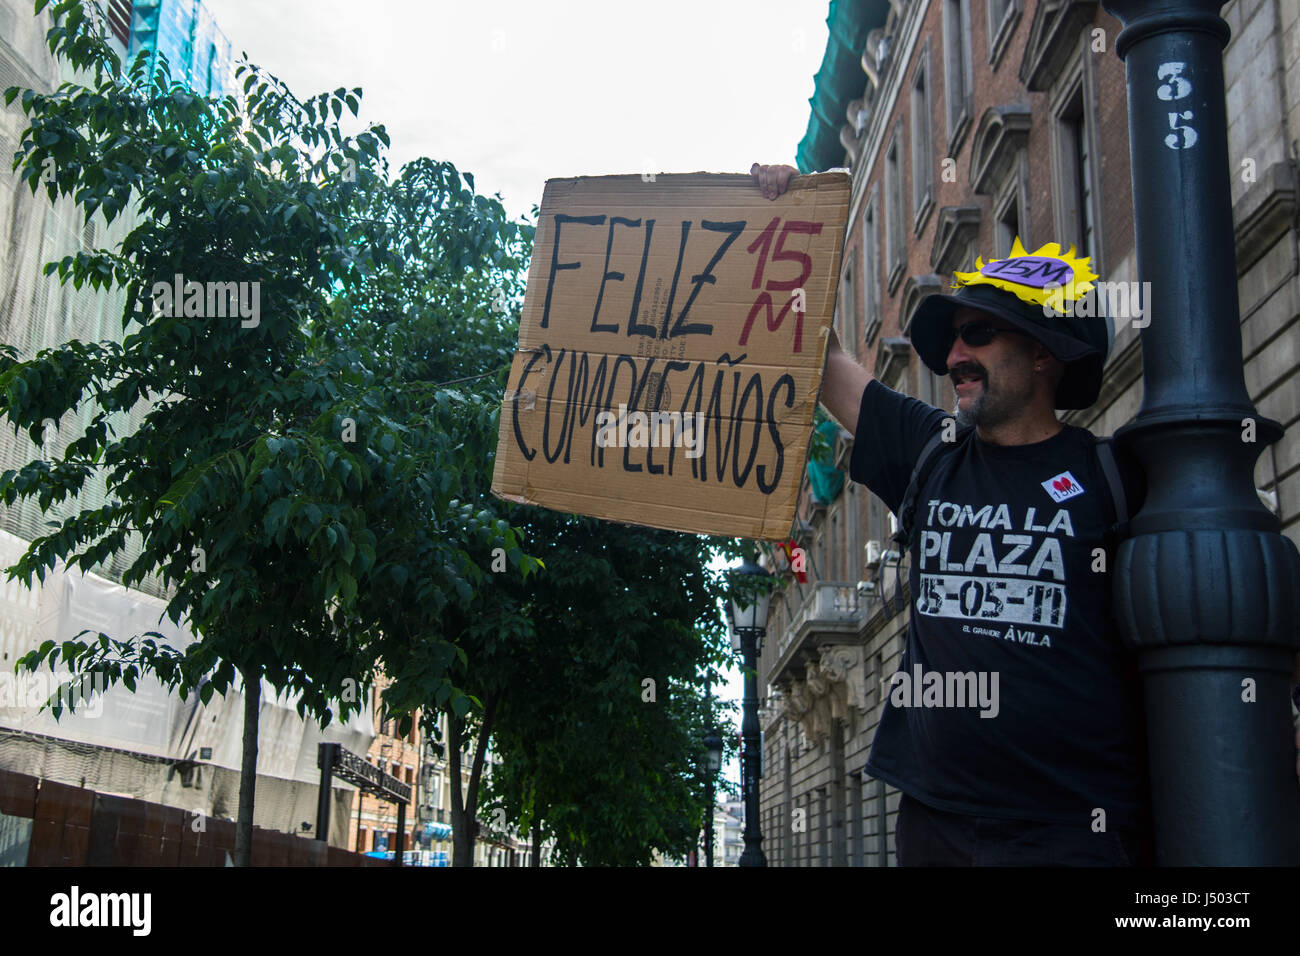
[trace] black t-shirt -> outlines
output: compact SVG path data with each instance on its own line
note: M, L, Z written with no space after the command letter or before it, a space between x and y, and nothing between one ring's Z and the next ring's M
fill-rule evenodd
M973 433L963 442L941 448L916 499L909 577L912 603L906 646L894 684L883 683L884 706L866 771L937 809L983 816L1091 825L1104 809L1106 830L1147 827L1149 803L1141 687L1134 656L1123 646L1111 613L1111 554L1098 561L1104 533L1115 520L1111 496L1088 430L1069 425L1043 442L1016 446L990 445ZM849 473L879 496L897 514L921 448L949 417L945 412L872 381L863 396ZM1121 458L1131 512L1137 510L1144 489L1139 472Z

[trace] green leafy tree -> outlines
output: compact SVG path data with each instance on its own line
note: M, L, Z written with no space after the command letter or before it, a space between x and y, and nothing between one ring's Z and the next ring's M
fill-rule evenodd
M476 759L489 735L502 763L490 784L490 805L503 810L513 832L556 841L556 860L594 865L633 865L647 862L655 850L674 855L687 853L703 820L707 802L701 764L704 736L718 709L708 701L707 686L717 680L726 639L716 605L726 583L706 568L713 555L735 552L735 542L619 524L521 506L511 516L524 541L546 561L544 570L524 581L504 580L502 587L532 627L506 641L486 632L467 645L466 688L484 705L474 724ZM453 761L457 740L450 741Z
M713 621L712 639L719 639L714 602L720 585L703 571L716 541L611 524L503 502L490 494L501 394L517 337L518 311L533 234L532 226L510 221L498 201L474 194L474 179L449 163L421 160L406 167L394 182L371 195L367 216L377 223L376 248L356 251L364 267L373 254L401 264L368 274L341 294L335 304L350 344L376 357L391 381L445 385L456 410L455 439L475 466L440 478L456 496L460 525L476 520L483 532L464 541L471 558L464 583L450 601L395 602L376 592L374 616L384 619L379 656L392 683L385 691L386 705L404 733L419 708L425 734L437 734L440 714L446 719L455 865L472 865L488 746L496 732L520 735L508 758L511 762L541 748L576 746L573 730L582 720L627 732L607 755L620 755L633 741L642 774L665 774L663 813L641 821L628 844L592 850L587 859L639 859L653 847L682 847L702 816L704 801L692 768L704 734L696 712L704 697L707 631L696 632L701 620ZM666 704L649 708L641 700L641 680L648 675L671 690ZM573 702L589 699L623 706L596 716ZM413 516L433 538L446 533L423 516ZM521 534L513 550L497 543L513 528ZM635 809L632 800L611 803L621 812ZM523 554L524 542L547 566ZM641 553L659 555L651 567ZM625 635L611 644L610 629ZM561 794L571 807L573 791Z
M489 781L488 805L502 810L520 834L531 834L535 861L542 842L553 841L552 861L563 864L635 866L650 863L656 851L668 857L684 857L695 845L709 808L704 743L709 728L727 724L727 710L706 694L711 668L652 685L629 679L629 671L665 666L686 669L716 655L709 650L716 635L698 634L676 641L660 637L621 652L619 662L607 660L610 631L601 628L581 633L547 635L559 643L537 661L553 666L535 678L541 694L513 694L499 717L492 742L504 760ZM734 750L734 735L723 734L724 746Z
M408 165L394 181L369 194L366 214L374 225L373 247L356 250L365 277L342 292L335 302L338 325L349 345L371 354L395 388L444 388L439 394L453 413L450 437L472 467L436 476L441 490L454 495L451 516L423 513L409 516L415 536L435 541L446 536L448 521L456 528L477 528L462 540L470 560L445 600L393 601L386 591L363 596L368 616L380 621L377 655L391 684L385 689L385 706L405 733L416 709L422 713L424 733L437 737L440 713L448 720L456 859L461 865L472 858L474 810L487 739L475 730L483 722L490 726L495 697L471 695L462 689L478 666L470 661L469 652L485 644L509 646L532 630L517 594L521 582L541 565L523 551L509 523L509 506L488 494L496 443L498 408L517 333L518 311L533 234L532 226L510 220L499 200L475 194L473 177L448 163L422 159ZM461 743L476 739L469 786L461 787ZM385 270L368 269L372 256L390 264Z
M246 701L236 863L249 860L261 682L300 694L299 711L327 722L360 706L358 689L372 677L380 625L357 596L382 592L398 602L439 602L462 589L470 558L459 542L483 537L515 551L513 535L452 505L452 483L439 479L465 468L465 450L456 443L454 397L437 389L403 386L375 373L373 355L348 345L330 300L369 270L386 269L383 224L357 214L382 181L382 126L345 138L337 123L344 109L356 114L360 91L341 89L301 101L272 76L244 67L241 94L207 100L170 81L164 67L151 77L142 56L126 72L74 0L53 4L49 48L85 78L50 93L9 89L30 120L14 163L35 193L49 159L57 173L45 190L109 221L130 208L141 220L118 249L78 253L46 268L65 282L126 289L122 339L100 342L71 341L24 361L9 347L0 358L0 413L16 428L38 433L42 422L90 410L89 424L58 461L35 460L0 477L0 498L35 497L44 511L70 501L97 475L107 483L106 504L58 519L9 572L28 585L60 561L89 571L134 542L139 556L122 577L128 586L155 574L172 590L166 613L200 636L182 653L149 635L47 644L23 659L29 669L61 659L75 670L100 672L131 687L140 671L150 671L183 695L224 693L240 674ZM257 309L250 315L213 312L214 284L233 283ZM143 403L145 410L134 432L120 432L122 414ZM169 307L165 293L179 274L188 285ZM430 524L411 525L412 514L431 515Z

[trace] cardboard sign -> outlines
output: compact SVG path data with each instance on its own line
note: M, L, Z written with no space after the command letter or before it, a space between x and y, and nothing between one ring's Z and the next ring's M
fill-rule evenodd
M790 537L818 397L837 287L850 188L846 172L795 177L784 196L767 201L749 175L617 176L548 180L540 211L518 345L502 405L492 491L503 499L657 528L767 540Z

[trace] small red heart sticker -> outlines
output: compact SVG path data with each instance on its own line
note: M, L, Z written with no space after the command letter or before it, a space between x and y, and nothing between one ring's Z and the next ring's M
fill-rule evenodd
M1053 487L1061 492L1065 492L1072 487L1070 481L1065 478L1059 478L1053 481Z

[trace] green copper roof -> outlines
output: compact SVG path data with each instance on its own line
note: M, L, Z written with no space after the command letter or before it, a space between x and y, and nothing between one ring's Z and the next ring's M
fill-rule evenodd
M797 150L796 158L799 170L805 174L841 165L844 149L839 138L840 128L847 122L846 110L849 103L862 95L867 78L860 63L867 35L872 29L885 23L890 7L888 0L831 0L827 21L829 36L822 64L815 77L815 92L809 102L812 108L807 131Z

